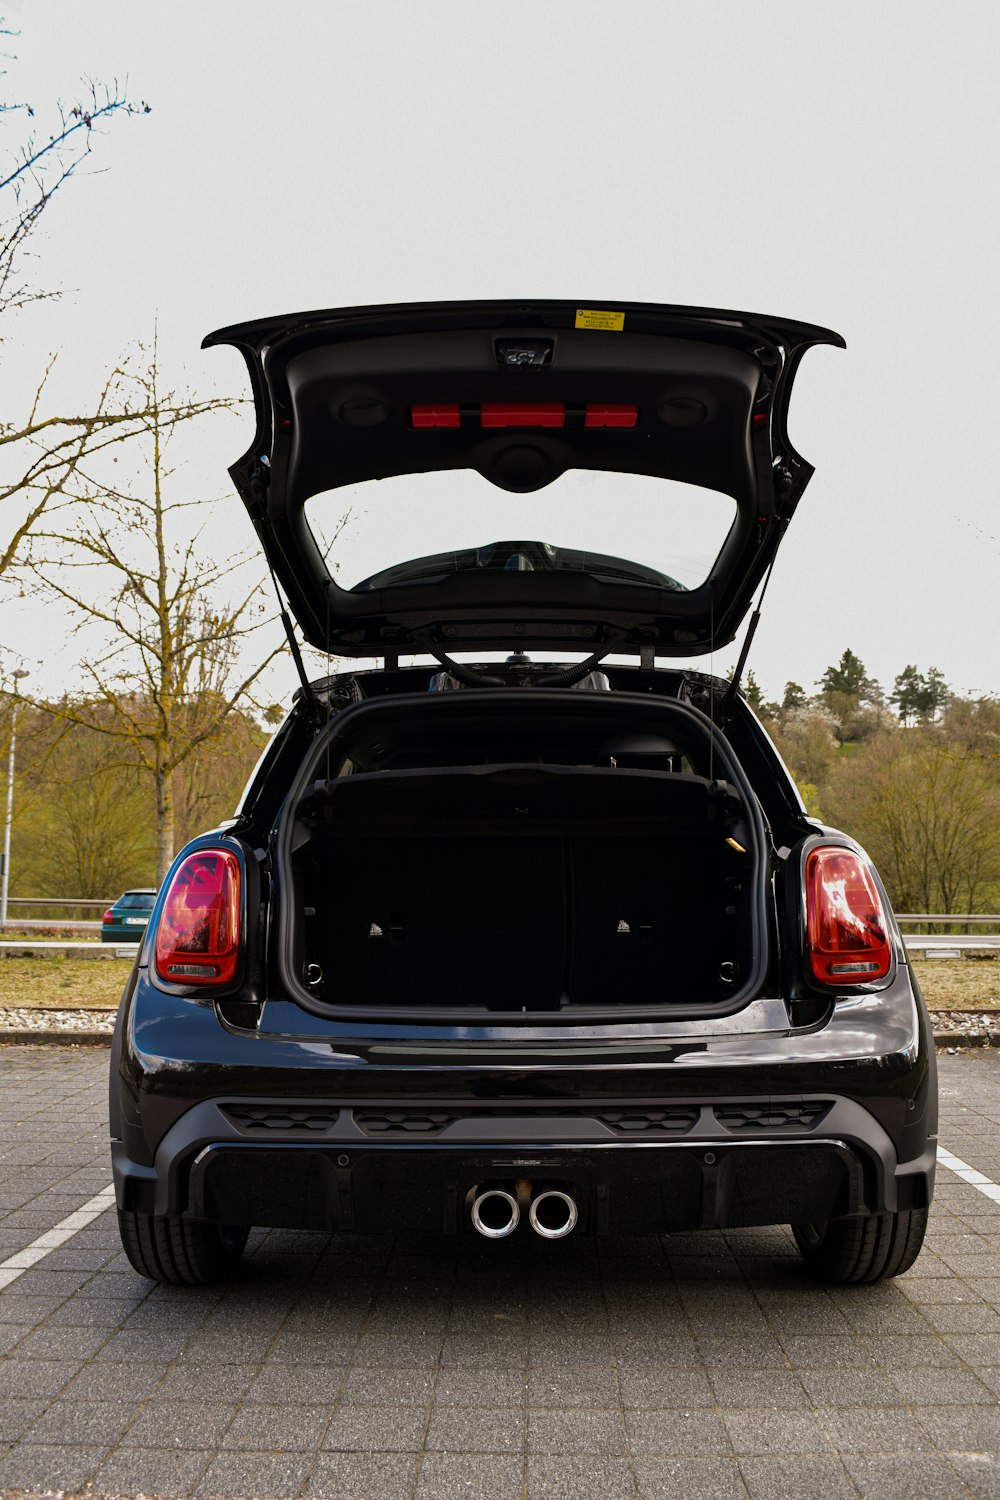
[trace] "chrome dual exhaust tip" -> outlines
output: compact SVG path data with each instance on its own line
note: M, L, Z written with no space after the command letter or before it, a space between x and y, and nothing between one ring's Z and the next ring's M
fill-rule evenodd
M476 1188L471 1207L471 1218L474 1229L488 1239L499 1240L511 1235L520 1223L521 1213L516 1184L513 1192L498 1184ZM557 1240L569 1235L576 1227L579 1217L578 1205L570 1192L557 1188L545 1188L531 1198L528 1210L529 1225L542 1239ZM521 1184L521 1197L526 1196L527 1184Z
M532 1228L542 1238L552 1240L561 1239L572 1232L578 1222L578 1208L572 1194L559 1189L546 1189L532 1199L529 1208L529 1221Z
M489 1187L479 1191L472 1204L471 1216L473 1227L483 1236L490 1239L502 1239L514 1232L520 1220L520 1208L516 1197L505 1189L498 1187Z

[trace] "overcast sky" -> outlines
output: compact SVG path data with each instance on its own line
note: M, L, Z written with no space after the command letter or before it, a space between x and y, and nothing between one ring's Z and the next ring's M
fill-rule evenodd
M750 663L771 695L793 678L808 688L847 645L887 687L906 664L937 665L959 691L1000 692L997 622L1000 573L997 248L999 9L995 4L713 2L449 3L175 0L168 6L7 0L0 8L20 35L11 45L5 94L36 105L74 98L80 77L123 80L153 114L110 124L88 171L54 199L35 245L38 284L67 289L61 301L28 309L3 347L0 391L7 416L17 418L50 350L61 351L53 404L84 408L123 349L158 325L162 363L202 389L243 390L243 364L233 350L198 351L203 334L220 325L278 311L398 300L496 296L558 296L584 306L634 299L750 309L825 324L845 335L848 351L812 350L799 373L789 434L817 471L781 551ZM60 619L0 604L0 642L25 654L40 686L71 686L72 656ZM192 482L200 494L221 493L240 444L230 426L201 445ZM252 533L235 496L226 510L228 534L249 544ZM22 138L21 116L0 116L7 146Z

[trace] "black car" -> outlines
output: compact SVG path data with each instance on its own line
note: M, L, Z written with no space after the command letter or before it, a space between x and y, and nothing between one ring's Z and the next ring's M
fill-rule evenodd
M504 301L347 309L262 319L209 336L244 353L256 402L257 432L231 473L304 636L342 668L303 687L257 769L234 819L186 845L163 885L120 1009L111 1069L111 1144L122 1237L132 1265L151 1278L195 1284L233 1269L251 1226L543 1237L790 1223L809 1269L833 1281L873 1281L906 1270L920 1249L934 1181L937 1104L929 1019L878 876L855 841L809 817L775 749L734 683L705 672L751 609L812 471L788 441L786 418L793 378L808 347L844 342L825 329L769 317L668 306Z

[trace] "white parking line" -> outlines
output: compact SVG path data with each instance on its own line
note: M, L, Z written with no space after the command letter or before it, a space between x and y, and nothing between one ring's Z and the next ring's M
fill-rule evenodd
M939 1145L937 1151L938 1162L952 1171L968 1184L972 1186L994 1202L1000 1203L1000 1187L982 1173L972 1167Z
M107 1186L83 1205L36 1239L28 1246L0 1263L0 1290L9 1285L21 1275L90 1224L114 1202L115 1192L113 1183Z

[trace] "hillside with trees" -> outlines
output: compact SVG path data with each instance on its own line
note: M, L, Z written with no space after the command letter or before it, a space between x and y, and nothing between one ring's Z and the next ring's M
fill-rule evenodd
M910 663L898 674L889 693L867 673L861 660L849 649L823 673L810 697L798 683L788 682L781 702L766 702L754 683L752 697L795 778L811 814L858 837L878 866L898 911L929 912L995 911L1000 903L1000 700L992 697L963 698L951 693L942 675L934 666L923 672Z
M127 888L157 886L157 844L156 787L143 762L143 752L129 734L129 722L149 714L149 708L133 702L127 717L118 723L116 706L95 698L41 705L19 706L11 847L11 895L110 898ZM212 733L201 740L171 773L176 846L231 815L271 730L249 712L235 709L220 720ZM0 743L7 740L12 704L10 699L0 702Z

